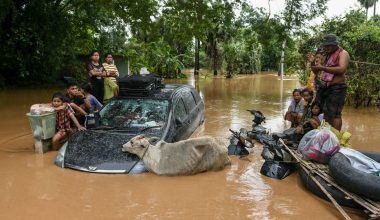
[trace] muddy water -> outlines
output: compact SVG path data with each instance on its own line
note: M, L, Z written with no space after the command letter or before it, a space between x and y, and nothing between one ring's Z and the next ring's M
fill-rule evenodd
M33 154L33 143L29 125L25 114L31 104L48 102L53 90L18 90L0 92L0 114L2 118L0 125L0 219L336 219L341 217L330 204L319 199L304 189L296 173L281 181L261 176L259 171L263 161L260 157L261 148L257 145L254 153L248 157L250 161L233 157L231 166L219 172L209 172L193 176L177 177L160 177L149 173L132 176L118 175L93 174L58 168L53 163L56 152L50 152L43 155ZM251 115L245 109L260 109L267 117L266 126L273 131L283 130L286 125L281 118L289 102L292 89L297 86L297 80L285 80L282 86L275 75L266 74L232 79L201 79L196 81L191 78L180 82L196 85L206 102L206 122L195 132L194 136L210 135L227 139L229 135L228 128L237 129L251 126ZM354 109L346 107L343 112L344 128L353 133L352 143L355 148L373 150L378 150L380 123L379 109ZM358 213L349 209L350 216L356 219L364 218Z

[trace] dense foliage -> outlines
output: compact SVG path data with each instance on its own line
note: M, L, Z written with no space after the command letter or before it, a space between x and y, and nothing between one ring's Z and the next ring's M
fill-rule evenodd
M135 74L142 67L147 67L149 71L171 78L180 77L182 69L195 67L196 74L200 67L208 69L214 74L250 74L265 70L279 70L281 55L283 54L286 73L299 73L301 81L307 78L308 71L305 66L306 55L317 48L323 35L327 33L335 33L340 39L341 45L350 53L352 60L366 63L351 62L349 73L349 102L357 106L368 105L379 99L379 66L367 64L380 62L380 20L377 15L368 20L364 11L352 11L342 17L326 20L321 24L311 27L307 21L322 15L326 8L327 0L286 0L283 12L276 16L262 8L257 8L251 1L241 0L237 1L229 0L161 0L99 0L95 2L87 0L3 0L0 4L0 51L2 55L0 61L0 87L11 86L54 84L58 78L68 75L84 80L86 76L84 66L90 52L95 49L105 52L111 52L122 57L129 62L130 71ZM358 1L367 10L376 4L376 0Z
M333 33L337 35L340 41L340 45L350 54L351 61L347 76L348 82L348 103L352 104L356 107L363 105L368 106L374 103L379 103L380 99L380 26L380 20L377 16L367 21L365 12L358 10L354 10L341 17L335 19L327 20L320 25L314 26L314 34L305 35L301 44L299 52L306 58L306 54L311 51L316 50L324 34ZM308 71L302 73L299 79L305 79Z
M118 0L100 0L95 2L87 0L19 0L13 1L5 0L0 3L0 52L2 56L0 63L0 86L47 84L54 82L63 75L69 75L79 78L85 78L84 62L92 50L97 49L103 52L112 52L125 58L130 63L130 70L134 73L144 66L150 70L166 77L178 77L184 67L194 67L194 56L199 58L200 67L208 68L214 73L253 73L261 70L278 69L281 41L287 36L283 33L285 29L281 16L270 16L265 10L256 8L244 1L220 0L196 0L192 1L172 0L159 1L153 0L126 1ZM288 45L286 53L291 55L296 47L291 37L288 35ZM200 42L198 47L194 47L194 40Z

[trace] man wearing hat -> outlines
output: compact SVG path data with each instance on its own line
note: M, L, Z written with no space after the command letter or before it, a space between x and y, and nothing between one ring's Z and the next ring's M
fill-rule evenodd
M350 58L349 54L345 50L339 46L336 36L332 34L327 34L323 39L322 44L327 55L324 65L319 64L311 67L314 72L322 71L321 79L324 83L325 87L321 89L320 96L320 100L322 108L324 115L324 119L329 123L335 128L340 131L342 126L342 121L341 114L344 104L347 91L346 78L345 74L346 74Z

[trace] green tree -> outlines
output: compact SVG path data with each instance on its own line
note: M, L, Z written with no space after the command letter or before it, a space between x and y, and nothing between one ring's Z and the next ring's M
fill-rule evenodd
M87 54L93 49L110 40L115 43L120 43L124 37L120 33L124 31L127 23L133 30L138 25L144 24L149 27L150 16L156 12L156 1L151 0L131 1L116 0L112 1L100 0L96 2L85 0L34 0L28 1L24 0L10 1L1 1L0 12L0 39L2 43L0 51L4 56L0 61L0 70L3 74L1 79L6 85L19 84L47 83L54 82L60 75L75 74L84 74L76 72L83 71L83 64L77 62L79 54ZM142 15L140 11L146 11ZM116 35L118 40L114 41Z
M378 52L380 49L380 21L375 17L368 21L366 21L366 16L364 11L360 10L353 10L341 17L324 21L323 24L314 27L315 34L305 35L300 46L300 53L304 55L320 46L320 43L323 36L328 33L333 33L337 35L341 46L350 54L351 60L347 76L348 92L347 101L357 107L364 105L368 106L375 100L380 100L380 84L379 69L377 65L373 65L380 63L380 56Z
M279 17L270 18L266 12L263 8L254 8L250 5L246 3L242 3L242 9L235 24L239 27L246 27L252 29L251 33L254 33L260 43L262 48L261 63L262 69L269 70L278 69L278 65L280 58L280 47L282 39L285 37L284 30L284 26L280 21Z
M233 9L236 5L234 3L227 0L215 0L210 2L211 6L208 16L211 23L211 27L207 30L207 38L206 53L210 60L210 69L212 69L213 74L217 75L218 71L221 67L223 59L223 54L221 50L221 45L218 43L227 42L231 38L233 27L234 13Z
M366 19L368 16L368 9L374 5L375 4L375 0L358 0L361 6L365 8L366 10Z
M283 74L284 70L285 54L285 50L287 39L292 33L298 31L304 27L307 21L317 17L323 15L326 9L326 2L329 0L309 0L305 1L299 0L285 0L285 9L282 15L282 19L284 20L285 24L285 37L282 42L281 51L281 77Z
M209 20L207 16L209 13L209 8L207 1L201 0L189 1L169 0L163 7L162 19L160 23L162 26L162 32L165 39L168 42L174 47L176 48L177 52L176 57L177 55L182 63L184 56L189 49L192 45L193 38L197 39L200 43L200 40L204 40L206 31L210 26ZM198 43L196 48L195 55L199 57L199 47ZM196 67L194 71L196 75L199 71L199 67Z

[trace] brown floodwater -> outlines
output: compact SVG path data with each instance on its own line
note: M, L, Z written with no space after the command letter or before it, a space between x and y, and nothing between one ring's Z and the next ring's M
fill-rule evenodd
M281 181L262 176L259 171L263 161L260 156L261 148L257 143L253 154L245 160L232 156L232 165L219 172L208 172L192 176L162 177L149 173L134 175L94 174L59 168L53 164L56 152L49 152L42 155L34 154L32 137L28 120L25 115L31 104L49 102L53 90L27 90L20 89L0 91L0 219L217 219L336 219L341 217L331 204L316 197L304 188L296 173ZM273 73L250 76L241 76L233 79L213 78L195 80L191 77L177 82L195 85L205 101L206 111L206 121L192 136L210 135L224 139L227 143L229 135L228 129L250 128L252 117L245 109L259 109L268 117L265 126L274 131L281 131L287 126L281 118L290 100L291 91L299 85L296 79L285 80L282 84ZM351 143L354 148L377 151L380 140L380 110L375 108L357 109L345 107L343 113L343 130L349 130L353 135ZM359 211L347 210L353 219L360 219L364 217Z

